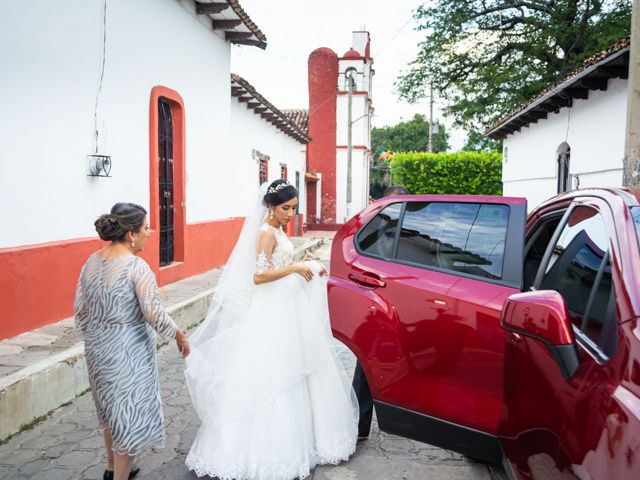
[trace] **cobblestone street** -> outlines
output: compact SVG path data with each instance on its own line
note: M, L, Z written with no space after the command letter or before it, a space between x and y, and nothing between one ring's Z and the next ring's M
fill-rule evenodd
M27 430L16 435L0 447L0 478L8 480L28 479L39 480L100 479L105 467L105 453L101 434L98 429L91 393L86 393ZM311 480L392 480L457 479L501 480L505 478L500 468L477 462L455 453L380 432L374 422L371 439L358 444L358 450L350 461L337 466L322 466L315 469ZM167 436L165 448L145 451L135 462L141 469L139 479L193 479L198 477L186 470L184 459L195 436L198 424L184 381L183 361L172 343L161 348L158 355ZM330 246L326 245L314 253L322 260L327 260ZM341 359L351 373L354 366L354 358L350 356Z

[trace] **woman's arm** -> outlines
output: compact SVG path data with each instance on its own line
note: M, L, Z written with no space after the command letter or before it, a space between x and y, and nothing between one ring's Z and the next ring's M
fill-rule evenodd
M190 350L188 341L185 334L178 327L162 306L156 281L155 276L147 264L143 260L139 259L133 269L132 274L132 281L134 282L136 295L142 311L147 321L160 335L166 339L175 339L179 350L184 357L188 356Z
M275 281L293 273L299 273L308 281L312 280L313 274L307 265L301 262L292 264L278 269L273 268L272 258L271 257L276 245L275 234L271 231L270 230L260 232L259 240L258 238L256 265L255 272L253 278L256 285Z

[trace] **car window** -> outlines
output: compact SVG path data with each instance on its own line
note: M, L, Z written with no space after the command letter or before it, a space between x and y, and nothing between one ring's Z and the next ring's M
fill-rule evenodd
M615 315L615 304L613 294L613 290L610 259L608 259L602 267L602 271L599 279L592 292L592 297L587 317L583 320L582 331L595 345L600 345L607 355L610 355L615 339L606 328L616 323L606 321Z
M393 257L393 249L402 203L396 203L388 206L382 210L358 233L356 241L361 251L367 254L387 258Z
M572 211L555 244L541 281L540 289L549 289L558 291L563 297L568 308L570 319L575 328L606 353L611 350L611 332L606 331L608 324L615 324L613 317L615 313L609 256L609 238L603 218L594 208L579 206Z
M533 284L544 255L555 231L561 219L564 212L560 212L557 216L543 221L535 227L527 241L523 272L523 291L528 291Z
M428 266L433 266L456 272L461 272L486 278L501 279L509 215L509 207L505 205L481 204L471 203L409 202L406 206L401 228L397 254L397 259Z

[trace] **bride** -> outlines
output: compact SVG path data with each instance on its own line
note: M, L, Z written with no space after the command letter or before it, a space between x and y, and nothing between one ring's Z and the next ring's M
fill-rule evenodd
M332 338L327 305L325 268L316 261L293 263L293 246L282 229L296 213L298 191L285 180L277 180L269 185L262 185L218 285L207 317L190 338L192 352L187 359L186 376L191 398L202 423L186 460L187 467L199 476L207 475L224 480L288 480L307 477L316 465L346 460L356 449L358 410L357 401L337 356L342 346Z

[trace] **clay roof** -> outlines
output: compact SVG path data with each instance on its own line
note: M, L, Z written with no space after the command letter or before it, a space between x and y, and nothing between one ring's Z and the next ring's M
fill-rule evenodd
M626 37L616 42L611 46L588 59L582 65L559 81L549 86L537 95L496 122L485 131L485 135L495 139L503 139L508 135L542 118L546 118L548 113L557 112L561 107L571 107L574 98L587 99L589 90L607 90L607 79L616 77L628 79L630 38Z
M258 46L263 49L266 49L267 38L241 6L238 0L200 0L195 2L196 8L196 13L200 15L206 15L210 18L212 22L211 26L214 31L225 31L225 37L229 42L237 44Z
M356 50L352 48L351 48L340 58L345 59L363 59L364 57Z
M304 109L284 109L283 112L291 122L297 126L301 130L306 133L308 133L308 126L309 114L308 110Z
M237 99L240 103L246 103L248 109L253 110L254 113L269 122L289 136L301 143L307 144L311 140L308 134L308 130L303 129L292 119L282 111L277 108L267 100L248 82L237 74L231 74L231 95Z

